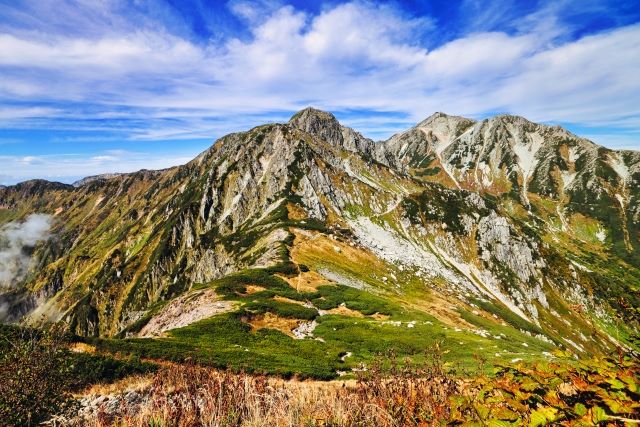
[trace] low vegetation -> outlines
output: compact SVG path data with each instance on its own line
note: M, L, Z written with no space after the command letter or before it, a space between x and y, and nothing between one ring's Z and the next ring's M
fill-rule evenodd
M296 264L286 264L277 268L246 270L200 286L212 288L223 298L237 302L237 310L199 321L182 328L170 330L165 338L91 339L90 343L102 351L146 358L161 359L180 363L191 361L221 369L229 368L254 374L273 374L286 378L336 379L341 375L351 379L362 363L369 364L380 354L392 351L416 363L422 363L425 349L440 343L448 368L477 369L473 359L473 354L486 354L501 362L517 358L526 360L540 358L543 352L552 351L553 345L531 336L469 314L468 321L484 329L493 329L493 336L484 336L445 325L424 311L409 309L397 302L365 291L342 285L319 284L312 290L300 291L293 288L282 276L294 276L298 269ZM293 337L292 328L306 324L308 331L297 339Z
M71 392L79 390L91 384L113 381L131 375L151 372L156 369L156 365L141 362L137 359L117 360L108 356L72 352L69 347L70 337L55 329L44 331L39 331L0 325L0 426L26 426L37 425L53 414L62 410L71 403Z
M304 426L385 427L443 425L537 426L546 425L631 425L640 423L640 360L634 354L602 359L575 360L569 353L557 353L555 359L543 363L521 362L503 363L492 361L496 368L489 373L482 365L488 360L476 356L479 368L471 372L454 368L445 360L450 347L431 335L432 345L428 345L420 334L413 340L392 324L383 325L390 331L380 330L373 320L363 317L353 318L346 326L341 315L323 315L318 328L329 344L310 339L295 340L273 329L251 330L238 313L228 313L173 332L170 346L166 340L118 340L146 356L155 356L154 352L175 351L175 356L191 355L192 359L185 363L164 365L160 368L136 358L121 358L129 352L118 346L119 359L100 353L75 353L74 338L54 330L40 331L4 326L0 329L0 425L15 426L36 425L54 416L72 425L185 427L198 426ZM111 396L90 411L78 412L79 401L73 395L92 384L110 382L141 374L151 376L133 400L128 398L130 382L120 388L116 385L110 389ZM334 378L338 359L343 365L348 353L338 351L343 334L360 358L353 379L338 381L300 381L283 379L306 372L310 376L322 379ZM196 363L213 361L222 366L233 359L235 369L218 370ZM286 352L278 351L279 346L298 346ZM378 341L361 335L366 333L377 334ZM102 341L104 350L117 341ZM262 373L275 373L281 377L267 376Z
M373 364L354 381L328 383L283 381L227 371L217 371L189 365L158 371L144 399L135 405L122 405L115 411L98 410L85 422L100 426L263 426L309 426L378 427L452 425L526 426L559 425L571 426L640 424L639 360L629 358L588 360L584 362L502 366L492 375L482 375L470 379L455 376L445 369L437 352L431 352L420 366L400 364L392 355Z

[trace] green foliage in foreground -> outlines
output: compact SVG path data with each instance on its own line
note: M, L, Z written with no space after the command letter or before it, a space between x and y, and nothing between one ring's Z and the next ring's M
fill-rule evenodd
M14 327L0 324L0 426L23 426L36 425L69 403L70 393L92 384L112 381L134 374L150 372L157 368L153 364L141 362L137 359L125 360L117 360L107 356L74 353L68 350L69 337L56 330L42 331Z
M594 359L571 363L542 363L498 366L494 376L482 376L474 379L473 399L469 396L454 396L453 401L452 421L462 423L473 421L486 425L515 426L527 425L533 427L554 424L583 426L603 424L609 425L638 424L640 419L640 362L627 356L614 359Z
M72 363L62 341L53 335L45 333L16 331L1 325L0 352L0 425L13 426L32 426L46 420L49 415L67 403L69 399L67 391L72 385Z

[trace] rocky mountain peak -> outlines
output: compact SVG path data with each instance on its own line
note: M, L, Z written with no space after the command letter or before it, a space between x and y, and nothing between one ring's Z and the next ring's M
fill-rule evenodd
M315 136L337 148L370 156L374 149L374 142L350 128L341 125L334 115L330 113L310 107L308 107L291 116L293 117L289 121L289 125Z
M416 125L417 128L427 127L442 123L455 124L453 125L461 124L468 127L476 123L476 121L471 119L467 118L461 116L451 115L441 112L436 112L431 115Z
M311 107L307 107L292 116L289 122L290 125L300 129L311 134L327 140L332 141L341 139L341 126L335 116L331 113L316 109Z
M106 174L102 174L85 177L72 183L73 187L79 187L87 184L93 182L100 180L105 180L117 177L123 174L119 173L104 173Z

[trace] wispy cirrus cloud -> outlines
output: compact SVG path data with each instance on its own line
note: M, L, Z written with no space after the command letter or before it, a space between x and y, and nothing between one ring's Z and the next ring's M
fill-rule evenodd
M8 185L35 177L29 173L29 168L35 168L39 171L36 177L60 182L71 183L84 177L107 172L132 172L143 169L162 169L186 163L194 158L199 152L185 150L184 155L167 155L144 152L103 152L97 155L64 154L58 155L28 156L6 156L0 155L0 164L4 165L0 175L0 185Z

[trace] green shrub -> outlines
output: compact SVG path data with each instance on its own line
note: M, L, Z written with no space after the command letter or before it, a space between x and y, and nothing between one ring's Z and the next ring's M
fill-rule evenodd
M128 359L120 360L104 355L81 353L76 353L72 355L72 367L71 372L73 379L73 386L77 389L92 384L107 382L111 382L132 375L149 373L157 370L157 365L147 362L142 362L138 357L132 357Z
M397 312L399 307L369 293L343 285L336 286L321 286L317 289L319 296L313 300L314 305L320 309L327 310L335 308L344 303L350 309L358 311L366 315L371 315L377 313L391 315Z
M249 303L246 305L246 309L259 314L262 314L266 312L270 312L282 317L296 319L311 320L317 317L319 313L315 309L302 306L298 304L284 302L272 300L267 300L265 301L258 301Z
M0 426L28 426L37 425L62 408L70 401L70 390L73 384L73 366L71 356L66 347L66 341L62 336L54 332L42 332L31 330L13 330L3 327L1 331L4 344L0 349Z
M138 359L117 360L109 356L70 352L69 347L72 337L55 328L44 331L0 325L0 426L25 426L36 425L53 415L62 411L71 400L71 393L91 384L114 381L130 375L150 372L156 370L156 365L142 362Z

